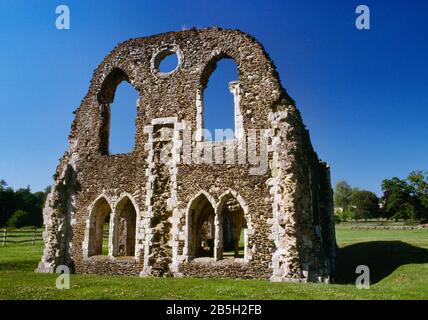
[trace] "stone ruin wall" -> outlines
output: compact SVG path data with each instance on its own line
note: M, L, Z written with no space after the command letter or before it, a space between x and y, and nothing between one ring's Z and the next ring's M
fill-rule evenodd
M214 28L201 30L194 29L129 40L119 45L109 54L95 71L88 93L77 110L69 138L69 149L62 158L54 177L55 181L44 209L45 232L44 237L46 244L43 257L37 270L41 272L53 272L58 265L66 264L79 273L118 274L136 275L256 278L277 281L329 281L334 270L335 250L334 222L332 216L332 197L328 167L318 159L294 102L281 87L274 65L260 44L252 37L239 31ZM180 153L183 135L179 130L189 126L193 129L202 127L202 94L217 61L223 58L232 58L238 66L239 82L232 85L239 102L239 124L244 129L273 129L269 150L269 168L263 175L250 175L251 165L181 164L175 160ZM205 195L216 211L222 206L225 197L232 195L242 206L247 223L247 250L245 259L198 262L189 258L189 204L200 195ZM112 250L110 240L109 256L88 256L88 238L89 218L95 202L101 196L107 200L113 212L124 197L131 199L136 211L136 250L134 259L118 259L111 256ZM138 92L135 146L131 154L108 155L109 104L113 102L116 86L123 81L128 81ZM157 60L167 51L175 51L179 57L179 66L170 74L162 74L156 69ZM173 158L165 164L157 160L161 148L169 144Z

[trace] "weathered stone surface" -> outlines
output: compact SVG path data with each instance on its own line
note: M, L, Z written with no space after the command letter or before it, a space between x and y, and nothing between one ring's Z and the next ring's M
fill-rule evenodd
M58 265L65 264L80 273L119 274L165 276L228 277L270 279L274 281L330 281L334 268L336 248L329 169L327 165L319 161L295 104L281 86L274 65L262 47L254 38L240 31L213 28L200 30L194 29L129 40L119 45L109 54L95 71L88 93L77 110L69 138L69 149L61 159L54 178L55 182L44 209L45 245L44 255L37 270L41 272L53 272ZM203 92L218 59L231 58L238 64L239 81L231 82L230 89L235 97L235 119L236 141L223 143L202 141L200 132L190 146L201 152L189 155L185 129L203 129ZM135 147L131 153L110 155L108 151L110 107L117 85L127 80L138 92ZM246 148L252 148L241 138L253 129L269 129L269 147L260 140L254 144L259 154L265 146L268 153L268 170L255 173L254 164L245 160ZM176 52L180 58L178 68L167 75L158 71L159 61L169 52ZM109 251L107 256L99 255L100 225L110 213ZM209 154L222 154L227 147L233 148L232 156L237 162L227 156L218 163L206 162ZM232 256L227 258L224 252L223 230L232 249ZM242 229L245 244L243 257L239 255L238 237Z

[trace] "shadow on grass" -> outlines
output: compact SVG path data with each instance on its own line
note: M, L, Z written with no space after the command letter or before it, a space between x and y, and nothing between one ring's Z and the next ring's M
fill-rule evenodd
M358 265L365 265L369 267L370 271L370 283L373 284L378 282L389 275L395 270L402 265L409 264L415 264L428 263L428 250L418 247L413 246L407 243L400 241L374 241L370 242L357 243L342 248L338 251L336 279L335 283L344 284L354 283L358 276L355 272Z
M34 271L38 264L38 261L12 261L10 262L0 262L0 272L9 271Z

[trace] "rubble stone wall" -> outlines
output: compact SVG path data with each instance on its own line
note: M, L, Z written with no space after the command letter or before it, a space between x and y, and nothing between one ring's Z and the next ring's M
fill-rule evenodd
M194 29L129 40L118 45L104 60L95 71L87 94L76 111L69 138L69 149L61 159L54 178L54 183L44 209L45 247L44 254L37 270L41 272L53 272L58 265L68 265L77 273L122 274L149 276L164 276L225 277L270 279L274 281L330 281L333 274L336 249L329 168L319 160L311 145L309 136L294 102L282 87L274 65L260 43L242 31L211 28L200 30ZM203 92L218 60L233 59L238 67L238 79L229 85L234 96L236 140L227 142L205 142L198 130L203 128ZM110 108L117 86L123 81L129 82L138 92L135 144L131 154L109 154ZM198 196L205 197L215 213L214 223L215 235L212 258L197 258L193 256L195 226L191 218L194 208L192 204ZM245 214L244 257L225 258L223 250L223 218L226 199L233 199ZM136 211L135 255L124 257L117 257L116 223L120 204L126 196ZM107 255L89 255L94 221L94 208L101 197L110 204L111 213ZM268 130L267 143L257 140L255 150L259 155L265 147L268 153L268 168L255 173L253 164L245 161L246 143L241 137L253 129ZM171 53L177 53L179 62L176 69L166 74L159 72L160 59ZM226 158L220 163L209 163L203 156L221 153L228 147L234 148L234 164ZM197 136L190 146L197 151L195 155L186 150L186 128ZM163 159L166 150L169 158Z

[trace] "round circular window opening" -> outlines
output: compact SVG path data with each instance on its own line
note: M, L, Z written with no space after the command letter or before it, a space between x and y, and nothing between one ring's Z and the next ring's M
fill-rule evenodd
M154 59L154 65L155 71L159 72L161 74L170 74L174 72L178 67L180 63L180 59L179 56L176 51L175 51L171 49L165 49L157 54Z

